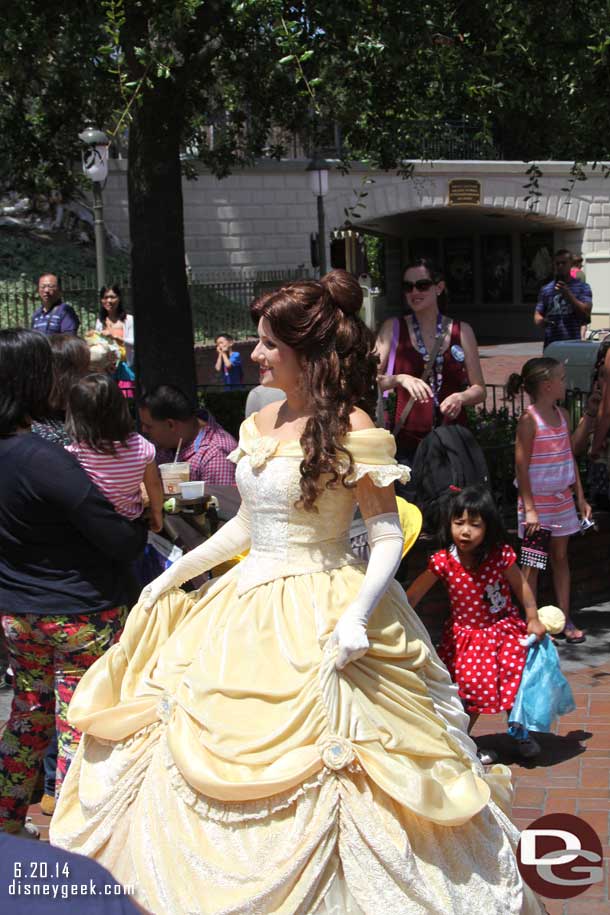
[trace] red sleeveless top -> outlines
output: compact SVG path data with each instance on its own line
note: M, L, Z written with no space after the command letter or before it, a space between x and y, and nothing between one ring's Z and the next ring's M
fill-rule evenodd
M413 452L420 442L432 429L434 425L454 423L466 425L467 419L464 408L456 419L449 420L441 416L432 399L424 403L415 403L398 437L398 451ZM453 320L449 346L443 355L443 368L442 383L438 396L439 404L451 394L463 391L469 384L465 363L456 359L452 353L453 347L458 347L463 352L461 345L461 327L459 321ZM406 320L400 318L400 331L393 374L407 374L420 378L425 364L422 355L412 346ZM395 416L397 422L411 397L402 386L396 386L397 399Z

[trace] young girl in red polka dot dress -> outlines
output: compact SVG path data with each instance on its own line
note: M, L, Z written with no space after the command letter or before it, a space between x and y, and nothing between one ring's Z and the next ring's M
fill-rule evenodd
M541 640L547 631L539 619L533 594L516 562L516 553L507 543L502 522L489 490L471 485L451 498L441 536L445 548L430 556L427 570L416 579L406 592L413 608L440 578L448 588L450 600L450 617L445 626L438 653L457 685L472 727L480 714L494 714L511 709L519 687L528 649L520 642L532 632ZM520 754L527 758L537 755L541 748L522 728L515 736ZM488 764L498 759L494 751L478 751L481 761ZM525 609L527 624L512 601L511 590Z

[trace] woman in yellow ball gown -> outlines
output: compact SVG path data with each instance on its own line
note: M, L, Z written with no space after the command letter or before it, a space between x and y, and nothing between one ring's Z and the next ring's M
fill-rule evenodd
M501 765L485 771L477 759L457 692L401 588L393 579L404 544L392 484L409 473L394 460L394 439L369 420L377 370L372 336L357 315L363 299L357 282L344 271L333 271L321 280L292 283L252 304L260 339L253 353L267 385L284 389L287 400L270 405L244 422L234 459L243 504L236 518L148 586L130 616L120 642L86 673L70 706L70 719L84 734L62 792L50 832L53 843L95 857L123 884L135 885L139 903L156 915L380 915L445 915L451 913L514 915L544 911L520 879L515 857L518 834L508 819L510 772ZM178 588L186 580L249 548L247 559L190 596ZM371 550L368 566L352 554L348 534L356 503L366 522Z

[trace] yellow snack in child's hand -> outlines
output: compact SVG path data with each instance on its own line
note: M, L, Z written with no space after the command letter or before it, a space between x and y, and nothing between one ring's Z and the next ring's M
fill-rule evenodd
M560 633L564 630L566 621L565 615L561 609L552 605L548 605L538 609L538 617L549 633L553 635Z

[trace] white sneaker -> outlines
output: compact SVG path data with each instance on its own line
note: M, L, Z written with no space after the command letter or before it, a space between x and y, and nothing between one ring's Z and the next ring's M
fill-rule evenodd
M541 747L530 735L528 738L522 739L516 741L519 755L523 758L526 759L534 758L541 753Z

